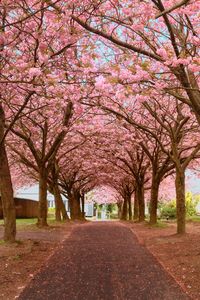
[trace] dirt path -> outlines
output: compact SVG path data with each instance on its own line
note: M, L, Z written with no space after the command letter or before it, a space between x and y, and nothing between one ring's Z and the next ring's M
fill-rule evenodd
M139 245L136 238L129 228L117 222L96 222L76 227L69 238L63 243L61 247L48 262L46 267L35 277L22 293L19 299L24 300L57 299L62 300L111 300L113 299L124 300L181 300L189 299L181 290L174 281L162 268L144 246Z

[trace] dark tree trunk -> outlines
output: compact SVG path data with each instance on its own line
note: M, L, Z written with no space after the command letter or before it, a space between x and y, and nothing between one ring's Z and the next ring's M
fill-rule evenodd
M158 199L158 195L160 182L159 181L156 177L157 176L153 174L152 177L151 193L150 206L150 224L152 224L152 225L157 223L157 215Z
M177 222L177 233L180 234L184 234L186 230L186 222L185 220L186 216L185 197L185 175L184 170L183 170L176 168L176 177L175 181L176 191L176 204Z
M10 171L6 152L4 144L0 146L0 186L2 205L3 209L4 225L4 241L13 242L15 241L16 233L16 212L13 194L13 190L12 185Z
M4 220L4 240L8 242L13 242L15 241L16 233L16 213L14 199L13 194L13 190L10 171L4 141L3 142L4 133L5 117L3 109L1 105L0 106L0 188Z
M122 202L117 202L118 212L118 218L121 219L122 213L122 204L123 206Z
M137 196L139 208L139 222L143 222L145 219L145 209L144 194L144 186L140 184L138 184L137 189Z
M85 219L85 195L83 195L85 194L81 195L81 206L82 218Z
M55 204L55 219L58 223L59 222L62 220L61 215L61 211L59 199L59 195L57 190L55 186L54 185L53 189Z
M128 206L129 220L132 220L133 217L132 212L132 208L131 195L129 195L128 198Z
M37 224L39 227L43 227L48 226L47 221L47 213L48 209L47 204L47 174L45 168L42 168L39 173L39 198L38 215L38 220Z
M127 220L128 205L128 203L127 198L124 198L123 206L122 209L121 220Z
M137 188L135 189L134 204L134 220L138 220L139 218L139 205L138 201Z
M71 219L74 220L80 220L82 219L82 215L80 207L80 195L79 197L78 193L74 193L72 197L71 198Z

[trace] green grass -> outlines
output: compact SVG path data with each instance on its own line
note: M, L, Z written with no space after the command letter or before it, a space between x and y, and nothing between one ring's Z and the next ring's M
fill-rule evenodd
M198 222L200 222L200 216L194 215L196 216L191 216L187 218L187 221Z
M48 208L48 213L55 213L55 208Z
M35 227L35 226L37 222L37 218L25 218L19 219L20 218L16 219L16 224L18 229L29 228L30 230L30 227ZM56 224L55 218L53 214L49 214L48 217L48 222L51 226L52 225ZM0 221L0 225L3 225L4 224L4 220L1 219Z
M16 219L17 226L18 225L31 225L36 223L37 219L35 218L29 218L31 219L27 218L25 219ZM4 220L0 220L0 225L3 225L4 224Z
M151 225L148 223L146 223L146 225L152 228L164 228L168 227L168 224L164 222L160 221L159 220L156 224L152 225Z
M17 219L16 221L17 225L31 225L36 224L37 220L37 218L29 218L31 219L27 218L25 219Z

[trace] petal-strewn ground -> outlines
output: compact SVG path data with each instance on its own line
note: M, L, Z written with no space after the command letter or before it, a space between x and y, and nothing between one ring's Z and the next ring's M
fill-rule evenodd
M117 222L94 222L87 224L78 226L74 228L69 238L64 242L60 248L51 258L44 269L36 275L29 285L25 288L20 297L20 300L65 299L73 300L77 299L84 300L99 300L97 299L108 300L114 299L123 300L141 299L152 300L183 300L188 298L177 284L161 266L148 250L138 242L132 231L126 226Z

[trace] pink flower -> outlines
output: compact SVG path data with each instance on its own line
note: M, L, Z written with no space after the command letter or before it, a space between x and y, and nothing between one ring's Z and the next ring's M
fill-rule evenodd
M29 73L30 77L39 76L41 75L41 71L40 68L33 68L35 67L29 69Z
M5 38L1 33L0 38L0 46L3 46L5 43Z
M105 78L101 75L99 76L95 79L95 87L99 89L100 89L104 86L105 82Z
M163 59L167 59L168 58L166 50L164 48L160 48L157 50L157 54L161 56Z
M189 70L192 72L200 72L200 65L192 64L188 66Z

